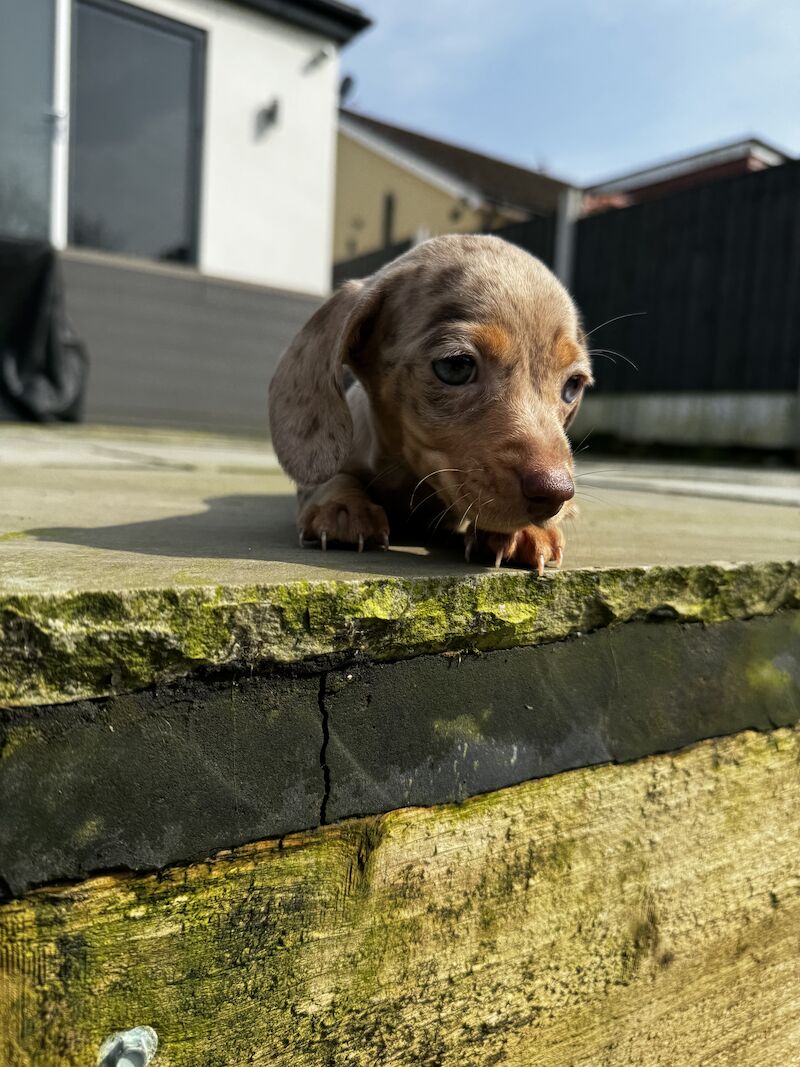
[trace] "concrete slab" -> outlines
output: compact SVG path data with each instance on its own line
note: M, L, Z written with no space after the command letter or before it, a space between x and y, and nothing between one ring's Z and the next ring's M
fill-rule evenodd
M800 507L800 470L785 468L721 466L693 463L661 463L646 461L622 461L602 457L597 463L581 463L581 483L584 488L615 489L631 489L654 493L763 503L782 504L796 509Z
M395 543L389 553L299 549L294 531L294 489L278 468L266 441L184 434L14 426L0 430L0 591L51 593L69 590L131 589L362 578L372 576L473 576L483 568L465 564L456 546ZM724 480L718 471L612 464L594 459L579 465L581 516L568 524L567 568L626 567L790 559L800 557L800 508L780 506L800 501L800 475L740 471Z

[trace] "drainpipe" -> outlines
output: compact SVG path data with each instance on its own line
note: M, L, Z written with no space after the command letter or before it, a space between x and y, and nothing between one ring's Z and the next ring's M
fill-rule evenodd
M562 189L559 195L556 223L554 258L554 272L564 285L570 287L573 274L576 222L580 216L583 197L582 190L569 186Z
M52 109L48 116L52 126L51 145L50 241L58 249L63 249L67 245L68 229L68 185L69 131L72 0L55 0L54 11L53 83Z

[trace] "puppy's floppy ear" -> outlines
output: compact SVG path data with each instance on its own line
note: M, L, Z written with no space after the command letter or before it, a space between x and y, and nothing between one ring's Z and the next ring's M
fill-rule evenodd
M343 366L364 342L368 322L374 319L380 299L377 286L359 281L350 281L340 288L311 318L294 339L284 354L272 379L269 396L270 427L273 446L283 469L300 485L315 485L326 481L337 473L346 458L352 442L353 426L343 387Z

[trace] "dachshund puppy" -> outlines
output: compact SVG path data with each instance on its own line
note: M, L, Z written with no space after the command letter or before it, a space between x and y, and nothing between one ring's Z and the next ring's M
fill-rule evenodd
M388 546L391 525L447 528L465 537L466 554L485 554L499 566L504 560L543 571L546 564L560 565L565 541L558 522L574 511L573 463L566 431L593 376L575 306L564 287L538 259L494 236L453 235L428 239L365 280L347 282L314 315L285 352L269 388L272 441L282 468L298 483L300 543ZM345 389L345 367L352 371L353 382Z

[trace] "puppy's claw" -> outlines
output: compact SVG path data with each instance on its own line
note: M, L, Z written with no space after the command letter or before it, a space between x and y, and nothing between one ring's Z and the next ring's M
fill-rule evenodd
M382 541L382 546L384 550L389 550L389 536L388 532L383 534Z
M359 553L363 552L364 548L364 535L359 533L358 542L358 551Z
M541 577L543 576L545 567L545 558L543 554L539 554L537 558L537 568L538 576Z
M320 539L321 549L326 552L327 549L327 531L322 531L320 535Z
M474 540L465 540L465 561L469 564L472 550L474 544Z
M305 532L304 529L299 529L299 547L304 548L305 546L305 540L304 536Z
M500 568L503 560L503 551L502 549L497 552L495 560L495 565L494 563L495 568Z
M560 546L557 550L555 558L555 567L560 568L563 561L563 550Z

